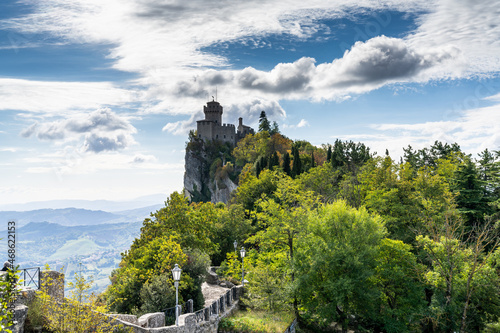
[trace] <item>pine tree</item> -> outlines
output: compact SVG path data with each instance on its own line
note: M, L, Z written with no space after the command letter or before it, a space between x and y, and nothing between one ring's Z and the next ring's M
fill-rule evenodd
M293 147L292 148L293 160L292 173L292 177L294 178L302 173L302 164L301 162L298 148L295 146Z
M284 155L283 160L283 171L289 176L291 176L290 160L290 156L288 152L287 151Z
M259 119L259 132L265 131L270 132L271 130L271 128L269 120L267 118L265 111L261 111L261 113Z
M331 161L332 153L332 149L330 145L329 144L327 153L327 157L326 161L329 162Z
M313 168L317 165L315 165L314 152L311 152L311 168Z

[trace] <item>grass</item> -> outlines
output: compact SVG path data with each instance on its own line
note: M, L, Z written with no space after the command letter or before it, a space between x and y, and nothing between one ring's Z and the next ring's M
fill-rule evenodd
M239 311L229 318L223 318L219 324L219 332L230 332L253 333L279 333L284 332L286 328L290 325L294 318L293 313L272 313L260 311Z

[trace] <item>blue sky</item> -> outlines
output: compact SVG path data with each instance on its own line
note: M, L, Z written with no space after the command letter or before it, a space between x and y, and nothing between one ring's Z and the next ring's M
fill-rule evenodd
M278 122L283 133L293 139L305 139L317 145L334 142L336 138L363 142L382 155L386 148L397 159L408 144L421 149L437 140L459 143L465 151L474 155L486 148L498 151L500 143L500 26L498 22L499 1L438 0L432 1L311 0L259 1L153 0L3 0L0 6L0 202L4 204L57 199L124 200L160 193L165 197L174 190L182 190L185 144L188 132L202 116L203 105L217 92L218 101L224 106L223 122L235 123L240 115L246 123L255 127L261 110L265 110L271 120Z

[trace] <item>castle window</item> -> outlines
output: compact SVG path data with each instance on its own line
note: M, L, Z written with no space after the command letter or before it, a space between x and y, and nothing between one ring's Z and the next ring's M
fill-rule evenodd
M226 135L224 135L224 140L226 137Z
M216 138L218 138L218 135L216 135Z

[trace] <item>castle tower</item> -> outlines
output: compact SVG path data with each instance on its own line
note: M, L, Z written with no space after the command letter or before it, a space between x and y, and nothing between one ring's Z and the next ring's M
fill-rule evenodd
M213 100L214 101L207 102L207 106L204 106L204 108L205 120L214 122L217 124L222 125L222 119L223 107L217 102Z

